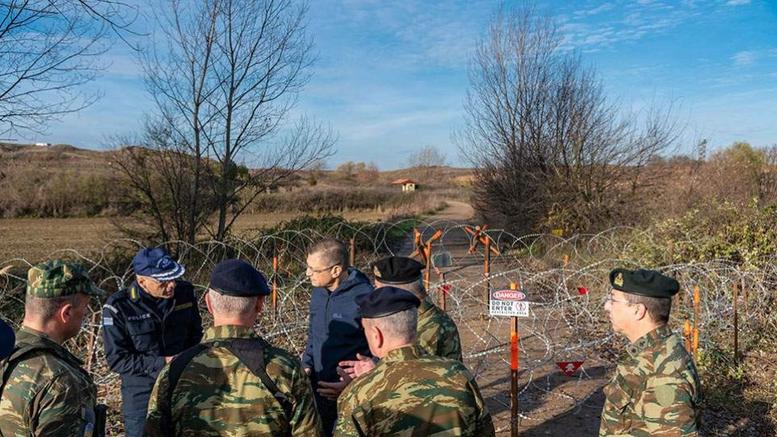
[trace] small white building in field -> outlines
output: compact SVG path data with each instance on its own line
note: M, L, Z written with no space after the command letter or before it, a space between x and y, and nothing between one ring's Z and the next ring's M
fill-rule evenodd
M36 145L34 146L45 147L49 147L53 144L49 143L43 143L39 142L34 144Z
M398 179L392 182L393 185L401 185L402 189L402 192L412 192L416 190L418 186L417 182L411 179L404 178L402 179Z

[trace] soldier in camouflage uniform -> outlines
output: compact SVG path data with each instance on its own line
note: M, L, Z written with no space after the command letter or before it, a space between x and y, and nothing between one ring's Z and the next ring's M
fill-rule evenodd
M637 436L665 435L670 436L695 436L699 433L701 385L693 360L683 346L682 340L667 327L671 305L671 298L680 290L677 281L652 270L638 270L614 269L609 276L613 289L605 305L615 332L625 335L631 342L610 383L604 388L605 400L601 419L600 436L624 435Z
M95 420L96 387L88 373L81 366L82 362L61 345L67 340L77 335L87 311L90 297L103 294L89 278L87 272L79 265L58 260L54 260L35 266L28 271L28 278L24 319L17 335L17 346L8 361L4 362L2 369L4 374L8 371L8 379L4 378L0 403L0 436L89 436L94 432Z
M304 436L322 436L321 422L315 408L312 388L298 358L283 350L269 345L255 333L253 327L269 289L263 275L247 263L239 260L227 260L217 265L212 273L206 303L214 319L214 326L206 331L202 344L183 352L162 370L153 389L145 428L146 436L217 436L230 435L253 436L299 435Z
M455 322L443 311L433 303L424 289L422 277L422 270L426 267L412 258L393 256L378 261L373 264L373 273L375 277L375 287L392 286L406 290L414 294L420 301L418 312L417 337L416 343L429 354L456 360L463 361L460 337ZM341 368L352 377L358 377L375 367L371 358L357 356L357 360L344 361L340 363Z
M428 435L493 436L495 432L491 417L486 408L476 382L461 362L427 354L415 342L419 300L411 292L393 287L383 287L357 299L371 353L381 359L377 367L352 382L338 398L338 419L335 436L379 436Z

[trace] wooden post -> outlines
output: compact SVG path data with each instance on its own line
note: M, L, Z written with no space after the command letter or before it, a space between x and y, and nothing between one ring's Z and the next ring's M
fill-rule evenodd
M690 355L692 352L692 345L691 332L692 334L691 324L689 320L685 319L683 332L684 336L685 349Z
M279 260L277 255L273 255L273 267L272 290L272 303L273 313L277 318L278 310L277 282L277 278L279 266Z
M349 241L349 265L354 267L355 263L356 252L355 245L355 237L351 237Z
M485 242L485 248L484 271L484 276L486 280L485 285L486 307L490 306L490 272L491 250L491 239L487 238Z
M430 241L424 245L424 250L426 254L426 265L424 273L424 289L429 290L431 280L432 260L432 242Z
M700 290L698 284L694 288L693 304L694 312L693 344L693 352L694 360L698 361L699 334L700 303Z
M733 338L734 362L737 363L739 355L738 352L738 294L738 285L735 281L733 289L733 330L734 328Z
M511 401L511 437L518 437L518 413L519 409L518 400L518 374L519 362L518 331L518 317L513 316L512 319L510 342L511 360L511 391L510 395ZM517 284L511 282L510 287L513 291L517 289ZM489 252L487 247L487 253Z

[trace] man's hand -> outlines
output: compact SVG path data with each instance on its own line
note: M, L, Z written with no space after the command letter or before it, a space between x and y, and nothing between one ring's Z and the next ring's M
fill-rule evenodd
M338 382L324 382L322 381L318 382L318 387L317 392L323 397L332 401L336 401L338 397L346 387L352 380L351 376L346 373L343 369L339 368L338 367L337 372L341 380Z
M348 375L353 379L357 378L373 369L376 365L372 359L357 353L356 360L340 361L338 366Z
M165 356L163 357L166 363L169 363L177 356L175 355L171 356Z
M308 374L308 377L311 373L311 369L307 367L306 367L303 369L307 376Z

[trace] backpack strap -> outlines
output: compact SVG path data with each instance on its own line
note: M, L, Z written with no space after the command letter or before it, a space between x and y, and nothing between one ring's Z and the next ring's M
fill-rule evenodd
M163 426L169 433L174 433L172 422L172 396L175 388L184 370L191 360L202 352L212 347L225 347L256 376L261 380L263 384L273 395L283 409L286 418L289 422L293 415L293 408L288 396L282 392L267 373L264 350L270 345L260 338L232 338L232 339L201 343L191 347L174 358L170 364L168 375L169 386L166 395L166 405L162 414Z
M293 415L293 406L288 396L282 392L268 374L266 370L265 349L270 345L260 338L243 339L245 338L234 338L226 342L224 346L240 360L245 366L249 368L254 375L258 377L279 403L283 409L286 419L290 422Z
M178 355L171 361L168 376L169 386L165 396L166 402L163 406L162 417L162 427L174 436L174 431L172 421L172 407L173 393L184 370L193 358L205 350L210 348L212 344L206 343L198 343Z
M6 384L9 379L12 372L19 363L24 359L36 352L47 351L52 353L60 357L60 354L53 348L44 344L30 344L20 347L16 346L11 355L2 361L2 380L0 383L0 395L2 395Z

